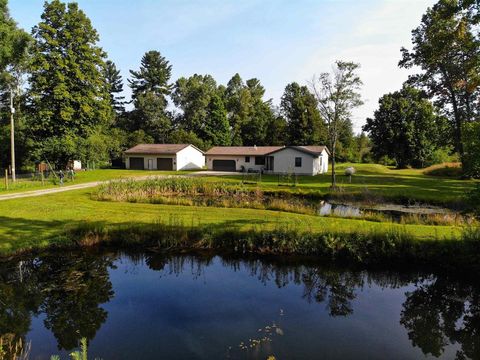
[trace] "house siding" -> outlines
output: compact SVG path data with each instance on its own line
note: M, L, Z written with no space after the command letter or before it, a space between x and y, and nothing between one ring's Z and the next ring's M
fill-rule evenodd
M179 151L176 155L176 170L197 170L202 169L205 165L205 157L202 153L192 146L189 146Z
M251 169L260 171L266 166L262 165L255 165L255 156L250 155L250 162L245 162L246 155L206 155L206 165L208 170L213 170L213 160L234 160L236 164L236 171L241 171L243 166L246 170Z

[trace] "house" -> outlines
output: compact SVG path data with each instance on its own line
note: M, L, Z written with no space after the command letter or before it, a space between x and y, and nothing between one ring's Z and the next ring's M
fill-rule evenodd
M210 149L205 153L207 169L217 171L246 171L250 170L261 171L265 169L265 158L267 154L273 151L281 149L281 146L218 146Z
M202 169L205 164L205 159L203 151L190 144L139 144L132 148L125 151L126 165L126 169L169 170L189 170Z
M292 173L300 175L315 175L325 173L328 171L328 159L330 152L326 146L287 146L280 149L273 151L266 155L266 166L265 171L278 174L285 173Z
M302 175L317 175L328 171L328 161L329 151L327 147L323 146L238 146L234 147L215 147L205 152L207 169L218 171L261 171L266 173L279 174L283 174L292 173Z

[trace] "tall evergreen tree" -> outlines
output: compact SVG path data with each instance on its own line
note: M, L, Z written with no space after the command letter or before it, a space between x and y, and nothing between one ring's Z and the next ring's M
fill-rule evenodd
M289 137L288 141L290 145L312 145L324 143L325 137L325 131L321 117L317 107L317 102L314 96L306 86L300 86L298 83L294 82L287 85L281 100L281 110L287 121L287 124Z
M133 131L142 130L148 135L152 136L156 142L165 143L172 129L171 115L167 110L168 101L167 97L170 93L172 87L169 83L171 75L171 66L167 60L157 51L149 51L141 58L141 65L139 71L130 70L131 77L128 81L131 88L133 101L135 108L129 117L131 121L129 128Z
M144 54L141 60L141 65L139 71L130 70L131 77L128 81L132 91L132 97L134 100L141 94L149 93L150 92L158 96L166 96L170 94L172 86L169 82L171 77L171 73L172 67L167 60L163 57L159 51L151 50Z
M105 65L105 76L110 96L111 105L117 114L122 114L125 110L125 97L121 95L123 91L123 82L122 77L120 74L120 70L117 70L116 65L112 61L108 60Z
M32 70L30 80L30 93L32 116L30 126L37 141L41 142L40 153L45 153L45 145L61 148L71 148L71 143L65 143L69 138L75 144L75 137L87 137L93 128L111 123L113 113L103 70L105 54L97 44L99 37L88 18L76 3L65 4L58 0L45 3L41 22L32 31L35 42L33 48ZM65 163L72 154L49 151L54 160L60 164Z

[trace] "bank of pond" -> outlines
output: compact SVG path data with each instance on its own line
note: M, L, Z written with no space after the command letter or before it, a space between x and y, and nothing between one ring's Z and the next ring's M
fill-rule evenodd
M310 258L239 256L206 252L187 252L121 251L91 248L83 250L54 251L25 255L0 262L0 339L6 360L18 355L26 345L31 359L50 359L50 355L57 354L66 359L72 350L78 348L81 338L87 338L89 356L105 359L263 359L273 355L276 359L310 359L322 356L331 359L418 359L426 356L444 359L478 359L480 355L480 289L478 281L469 281L455 276L409 269L383 270L327 264Z
M288 191L284 189L272 190L265 190L258 186L242 182L224 182L214 179L183 177L168 178L156 177L141 181L132 179L116 180L102 185L91 195L94 200L103 201L145 203L172 205L233 208L243 208L280 211L312 215L362 219L379 222L391 222L405 224L445 225L460 226L475 226L479 224L473 215L466 212L427 204L405 203L388 203L371 195L363 194L352 196L341 192L324 194L317 191Z

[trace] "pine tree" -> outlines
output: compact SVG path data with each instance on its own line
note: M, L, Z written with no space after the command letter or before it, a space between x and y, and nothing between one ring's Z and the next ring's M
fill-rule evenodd
M45 3L41 22L32 31L35 42L33 48L32 73L30 79L30 94L32 115L31 128L39 145L40 153L49 151L45 147L48 143L71 148L77 142L76 137L85 138L97 127L107 125L111 122L113 114L104 73L105 63L105 53L97 44L99 37L88 18L76 3L65 4L58 0ZM60 164L66 161L66 156L71 156L71 151L67 154L55 156L55 151L50 151L56 162Z
M170 80L172 67L166 59L157 51L152 50L145 53L141 60L141 65L139 71L130 70L131 77L128 81L132 91L132 98L135 100L140 94L144 94L148 92L151 92L159 96L165 96L170 94L172 87L169 83Z
M112 108L116 111L117 114L122 114L125 110L124 104L125 104L124 98L126 97L118 95L123 92L123 82L122 77L119 70L117 70L116 65L112 61L108 60L105 65L105 76L108 88L110 95L110 100Z

